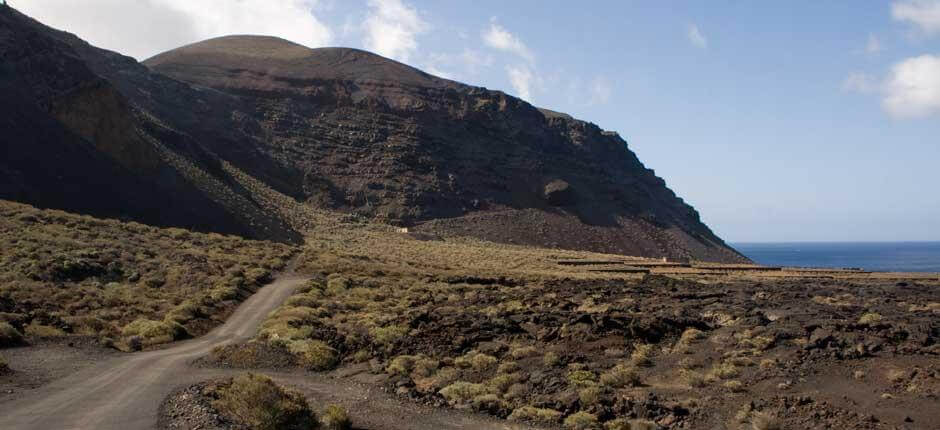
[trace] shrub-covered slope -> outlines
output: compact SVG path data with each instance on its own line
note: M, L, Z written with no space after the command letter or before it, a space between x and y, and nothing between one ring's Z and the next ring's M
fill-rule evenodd
M119 346L136 348L202 333L220 322L236 304L287 264L295 249L278 243L246 240L235 236L196 233L176 228L156 228L136 223L93 218L52 210L40 210L18 203L0 201L0 319L28 337L51 337L73 335L88 335L119 340Z

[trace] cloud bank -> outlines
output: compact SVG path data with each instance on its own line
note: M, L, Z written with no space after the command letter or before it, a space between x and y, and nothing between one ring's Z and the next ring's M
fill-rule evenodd
M417 10L403 3L399 0L369 0L370 12L363 25L365 33L363 43L366 48L381 55L404 62L408 61L418 48L417 37L429 28L428 24L420 17Z
M485 44L490 47L516 55L530 63L534 63L535 57L531 50L517 37L508 31L493 20L492 19L489 28L483 32L483 39Z
M907 1L899 1L892 3L891 10L892 18L897 21L907 22L913 24L918 30L927 35L931 35L940 34L940 0L909 0Z
M894 65L884 85L884 96L882 103L884 110L892 116L900 118L912 118L923 117L935 114L940 114L940 56L928 55L922 55L917 57L910 58Z
M331 30L314 15L315 0L117 0L18 0L15 6L26 14L50 26L75 33L92 44L143 60L161 52L201 40L231 34L257 34L281 37L310 47L327 46L332 39Z

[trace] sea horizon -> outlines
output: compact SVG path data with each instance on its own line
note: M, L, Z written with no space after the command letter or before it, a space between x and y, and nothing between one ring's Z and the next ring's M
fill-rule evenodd
M871 271L940 273L940 241L794 241L790 242L730 242L731 246L755 262L763 265L829 268L856 268Z

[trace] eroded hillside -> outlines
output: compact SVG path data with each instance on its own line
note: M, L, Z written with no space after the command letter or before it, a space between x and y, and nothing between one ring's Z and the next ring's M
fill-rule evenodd
M703 225L696 211L680 199L632 153L623 139L590 123L538 108L504 93L445 80L365 51L341 48L311 49L275 38L239 36L209 40L161 54L141 64L131 58L91 46L75 36L48 28L7 6L0 11L0 90L4 96L2 132L6 156L0 163L0 197L101 216L127 218L151 224L239 234L248 237L299 243L304 233L301 224L284 217L284 207L270 207L245 181L254 181L288 199L308 206L344 211L445 236L471 236L494 241L649 256L721 261L746 261Z

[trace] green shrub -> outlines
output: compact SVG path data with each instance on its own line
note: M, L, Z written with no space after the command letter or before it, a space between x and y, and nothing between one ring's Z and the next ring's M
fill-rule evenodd
M346 410L340 406L332 404L327 406L321 416L320 421L324 430L348 430L352 428L352 423Z
M631 355L632 363L636 366L652 366L652 361L653 345L647 344L640 344L635 346L635 348Z
M520 370L520 366L516 362L510 361L500 363L497 369L497 374L505 374L512 373L516 372Z
M614 388L620 388L630 386L636 386L640 384L640 377L635 367L622 363L615 366L601 375L600 380L601 384Z
M579 397L580 403L582 407L586 407L596 405L601 403L603 399L604 395L604 389L598 386L589 386L579 391Z
M46 338L61 337L66 335L65 331L53 326L40 324L35 321L26 326L24 331L27 336L38 338Z
M566 429L579 430L595 430L600 428L600 425L596 416L597 415L582 411L569 416L564 420L563 424Z
M333 274L328 277L327 281L326 292L331 295L336 295L340 294L344 292L348 289L350 285L350 281L346 278L337 274Z
M594 372L586 370L576 370L568 373L567 377L568 381L571 385L580 386L587 386L594 385L597 380L597 376Z
M332 369L338 362L337 351L322 341L305 339L307 340L294 340L288 344L288 349L298 357L300 364L310 370L320 371Z
M883 319L882 315L873 312L869 312L864 314L859 318L858 323L864 325L871 325L876 324Z
M142 346L150 346L174 341L182 338L186 335L186 331L180 324L170 321L155 321L141 318L130 323L123 328L121 334L126 339L134 337L139 337Z
M417 356L407 355L401 355L394 358L386 367L386 372L390 374L406 376L410 374L413 369L418 358Z
M743 392L744 388L743 384L740 381L734 380L724 382L723 386L732 392L736 393Z
M191 300L186 300L169 311L164 318L166 321L181 324L185 324L203 315L198 304Z
M112 324L99 318L91 316L80 316L78 317L73 317L65 318L65 320L69 325L71 327L72 333L82 335L103 335L103 336L115 334L116 330Z
M370 334L375 342L382 345L390 345L407 335L409 331L408 327L394 325L383 327L376 327L370 330Z
M1 354L0 357L0 375L3 375L11 372L11 370L8 365L8 364L5 359Z
M560 361L560 357L554 352L548 351L543 357L543 364L547 367L553 367L558 365Z
M728 379L736 377L740 374L740 370L736 367L734 363L730 361L723 361L723 362L714 364L706 378L709 379Z
M449 403L454 404L464 403L469 401L476 397L484 394L488 394L488 390L485 385L461 381L450 384L439 391L439 394L445 398Z
M470 361L471 367L475 370L481 371L489 369L496 365L498 361L495 357L485 354L479 353L472 357Z
M528 357L535 354L538 350L533 346L522 346L514 348L510 351L510 356L515 359L520 359Z
M562 416L561 412L551 409L539 408L531 406L525 406L514 409L507 419L514 421L526 421L538 423L557 423Z
M525 379L522 373L512 373L508 374L499 374L487 381L486 385L492 388L492 389L501 393L506 391L511 386L524 380Z
M700 373L696 371L687 369L680 369L680 376L689 387L694 388L700 388L705 386L707 382L706 377Z
M483 394L472 398L471 404L474 410L500 414L509 409L509 404L501 399L496 394Z
M293 429L299 430L316 428L318 424L316 414L312 411L303 395L296 391L283 388L266 376L250 373L232 378L229 382L219 385L213 393L216 398L211 404L214 408L235 421L251 429L266 430Z
M0 348L20 345L24 343L23 335L10 324L6 322L0 322Z

